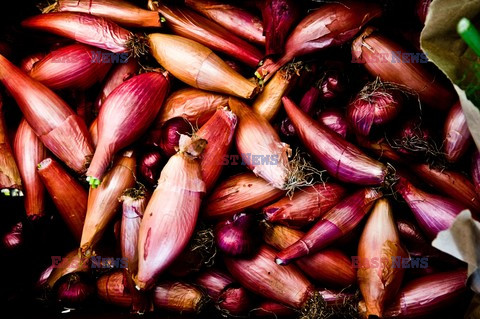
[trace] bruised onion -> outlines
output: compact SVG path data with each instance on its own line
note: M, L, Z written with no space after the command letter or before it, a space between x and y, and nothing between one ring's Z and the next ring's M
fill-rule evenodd
M383 313L386 305L392 301L401 285L405 269L402 267L397 267L393 266L394 260L400 258L405 259L408 255L401 245L391 207L387 199L380 199L375 205L369 218L368 219L359 242L358 251L359 268L357 273L359 286L365 301L366 307L366 317L372 316L383 317Z
M347 109L347 118L356 132L362 135L368 135L373 126L382 126L395 118L402 108L404 99L401 87L392 83L383 82L377 78L374 82L368 83L358 94L354 100L349 105Z
M234 215L232 219L220 222L215 228L215 238L218 248L227 255L235 256L248 254L254 249L255 241L254 232L253 230L254 218L253 214L239 213Z
M205 140L189 137L182 135L179 152L171 157L163 169L158 181L158 185L153 194L146 208L140 227L138 243L139 257L138 272L134 279L136 285L139 289L146 290L152 287L159 275L167 269L187 245L189 240L193 234L200 208L201 198L205 192L205 185L202 180L200 166L197 159L205 147Z

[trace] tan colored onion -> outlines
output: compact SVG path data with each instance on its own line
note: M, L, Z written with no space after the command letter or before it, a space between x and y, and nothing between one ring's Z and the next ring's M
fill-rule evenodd
M403 258L407 258L408 254L402 247L390 205L387 199L380 199L377 202L366 224L360 239L358 250L359 268L357 273L360 290L364 298L367 310L364 317L367 318L371 315L379 317L383 316L384 307L391 301L392 301L401 285L405 269L402 267L394 267L394 259Z
M127 308L132 305L132 295L128 292L126 284L126 279L123 271L114 271L116 272L109 273L101 277L97 281L97 293L100 299L108 303L121 307Z
M256 98L252 106L254 112L262 116L270 122L276 115L282 106L282 102L281 98L289 92L295 84L298 78L301 67L298 70L299 64L297 63L290 63L275 73L273 77L265 86L260 94Z
M242 173L224 180L212 191L210 196L206 199L203 210L204 214L207 218L224 219L232 217L236 213L251 208L260 208L284 196L285 192L272 186L267 182L251 173Z
M157 118L156 122L160 126L171 118L182 117L190 122L200 126L204 124L215 112L218 108L228 105L228 96L218 94L193 88L185 88L174 92L167 98Z
M40 177L62 218L65 222L78 243L81 237L87 210L87 192L77 180L70 176L60 164L51 158L47 158L38 164L38 173Z
M170 158L164 167L158 180L158 184L147 206L140 226L138 242L139 257L138 272L134 278L136 286L140 289L147 290L152 287L160 274L165 271L182 252L187 245L194 232L200 208L201 198L205 192L205 185L202 179L200 165L197 159L205 147L205 140L181 135L179 152Z
M127 188L133 187L135 180L135 173L136 161L133 151L129 150L124 152L116 161L110 171L105 175L104 180L98 188L90 188L88 199L88 206L80 244L81 253L88 257L94 252L92 250L94 246L100 239L107 226L114 216L117 210L122 204L117 200Z
M20 124L15 135L14 150L22 180L24 185L25 201L24 203L27 216L33 218L45 215L44 207L45 195L45 188L37 172L37 164L41 162L46 156L46 149L42 143L35 134L24 118Z
M227 64L209 49L201 44L183 37L174 35L155 33L148 36L151 53L160 64L177 78L189 85L200 89L227 94L249 99L256 95L258 88L256 84L247 80L228 66Z
M265 118L255 113L244 103L238 99L230 98L229 103L230 108L238 117L239 121L237 126L236 139L237 150L248 168L256 175L264 179L274 187L281 189L286 189L287 180L291 169L288 156L291 151L288 145L282 142L275 130Z
M153 299L155 306L162 309L183 313L199 313L205 304L206 300L205 296L201 290L195 286L190 284L179 282L170 282L168 283L162 283L156 286L153 291L154 294Z

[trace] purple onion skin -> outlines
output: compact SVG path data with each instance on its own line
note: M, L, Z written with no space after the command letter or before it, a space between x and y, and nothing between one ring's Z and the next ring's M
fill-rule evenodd
M444 128L443 135L444 141L445 139L444 148L445 156L448 161L453 163L458 161L465 153L470 145L472 140L471 136L465 116L462 110L460 102L457 102L450 110L447 116Z
M480 194L480 153L477 149L474 154L472 160L472 176L474 184L477 194Z
M297 21L300 16L300 11L298 6L294 0L266 0L264 1L259 1L257 5L262 12L262 17L264 25L264 33L266 37L266 55L274 55L283 53L285 41L295 21Z
M18 247L22 246L24 240L23 237L23 226L22 222L18 222L18 223L14 225L10 231L6 234L4 235L3 240L3 247L4 247L9 250L13 250L18 248Z
M254 216L251 214L239 213L234 215L232 219L220 222L215 228L215 237L218 248L227 255L234 256L246 255L252 252L255 243L253 233L252 235L252 230L254 223Z
M345 139L347 137L349 129L348 123L345 118L343 113L340 110L331 108L333 109L328 109L321 112L318 117L318 121L325 126L329 128L341 136Z
M433 0L417 0L417 15L420 22L421 22L423 26L425 23L428 12L429 6L432 1Z
M312 86L303 96L299 104L299 108L303 111L311 116L315 113L316 109L315 107L318 103L321 94L321 90L317 86ZM288 117L282 121L281 126L281 132L286 136L295 136L295 128Z
M65 306L77 306L81 305L87 301L94 294L95 290L94 286L82 278L74 274L59 284L57 291L57 298L60 303Z
M354 145L344 139L321 124L315 121L302 111L287 97L283 97L282 101L287 114L294 125L300 139L314 159L333 176L341 181L363 185L378 185L383 184L388 174L388 170L385 165L369 157Z
M346 90L342 84L342 79L338 71L334 70L330 71L326 72L325 77L320 85L321 95L321 99L325 101L330 101L336 98Z
M162 128L160 140L159 145L164 155L168 158L176 154L179 144L180 134L188 134L192 132L192 127L189 122L182 118L178 117L169 120L164 124Z
M401 195L411 209L418 223L427 236L432 240L441 231L445 230L451 226L455 218L459 213L467 208L462 204L449 198L433 194L426 193L415 187L404 178L401 177L395 188Z
M162 162L162 158L161 154L159 150L153 149L142 154L139 160L138 169L140 177L150 185L155 185L159 176L161 169Z

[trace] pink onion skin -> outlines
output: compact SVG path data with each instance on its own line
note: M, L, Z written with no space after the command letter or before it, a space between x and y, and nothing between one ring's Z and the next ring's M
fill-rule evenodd
M138 70L139 66L137 60L131 57L130 56L127 63L121 63L117 65L113 66L106 78L98 96L94 104L94 107L97 112L98 113L105 100L113 90L125 81L133 77Z
M438 190L445 195L449 196L454 199L473 210L475 212L480 212L480 200L474 186L470 180L462 174L454 171L442 170L428 167L428 164L419 164L417 165L412 165L411 167L414 173L421 178L428 184Z
M159 13L166 19L168 27L176 34L198 42L213 50L224 53L242 62L251 67L256 67L263 57L263 54L254 46L236 36L216 23L186 8L170 6L160 3L158 6Z
M444 146L445 157L448 161L453 163L458 161L465 153L469 147L472 141L471 134L469 130L465 115L464 114L459 100L450 110L446 119L443 133L443 137L445 141Z
M437 195L424 192L415 187L404 178L402 176L394 188L400 193L411 209L418 223L427 236L432 240L440 231L445 230L451 226L456 216L462 211L466 209L466 206L452 199Z
M285 265L289 263L293 260L319 251L323 248L352 231L369 211L376 200L384 195L372 188L365 188L357 191L343 200L331 209L299 240L277 254L276 259L277 264L281 265Z
M318 117L318 122L327 127L333 131L337 133L345 139L349 132L349 125L343 114L340 110L331 108L331 109L322 110Z
M88 14L83 13L61 12L53 12L30 17L22 21L21 25L26 28L34 29L48 32L102 49L116 53L128 52L127 43L132 36L131 32L106 19Z
M480 194L480 153L477 149L477 151L475 151L473 156L472 159L472 167L471 172L472 170L472 176L475 187L477 194Z
M411 281L404 286L398 294L394 302L385 310L384 314L385 318L397 318L406 319L422 317L430 315L436 311L453 304L461 298L467 291L466 285L467 277L467 272L462 269L428 275Z
M296 132L302 142L310 152L314 159L334 177L341 181L363 185L378 185L383 183L387 175L387 167L383 164L375 160L370 158L354 145L346 141L342 137L310 118L303 112L287 97L283 97L282 99L286 112L295 128Z
M220 165L223 158L228 155L228 152L231 148L237 123L237 116L232 112L224 108L217 110L207 123L204 124L196 133L197 136L206 140L208 144L200 156L200 161L202 174L202 178L206 187L207 193L211 190L216 183L223 169L223 165Z
M41 52L39 52L31 55L23 59L20 64L20 69L26 73L29 73L30 71L37 62L43 59L46 55L45 53Z
M101 109L98 118L98 144L90 166L87 172L87 176L91 176L98 179L102 178L113 157L116 152L132 143L142 135L148 128L155 118L162 105L164 99L169 89L169 83L163 75L155 72L151 72L136 76L124 82L110 94Z
M263 208L263 213L267 221L294 227L301 227L307 225L323 215L341 200L345 196L346 192L345 188L337 184L326 182L307 187L297 193L296 191L292 197L284 197L278 201Z
M38 164L38 173L41 179L61 216L69 228L75 239L79 241L81 237L87 209L88 194L79 182L68 174L58 162L50 158L47 158Z
M178 117L169 120L163 125L160 131L160 135L159 139L152 144L156 145L158 144L163 153L166 157L170 157L176 154L179 146L179 140L181 134L192 134L192 126L189 122L182 118ZM156 133L151 131L149 136L152 141L154 137L152 133Z
M266 63L257 70L257 76L262 77L266 81L280 68L289 61L296 57L313 53L334 46L339 46L349 41L360 31L363 26L371 20L381 15L381 9L379 5L372 3L364 3L349 1L341 3L331 3L325 4L305 17L294 29L289 36L285 45L285 51L282 57L274 63Z
M138 243L139 253L139 270L134 279L137 286L142 290L151 288L158 277L184 250L193 234L200 208L201 198L205 192L205 185L202 180L200 166L197 160L179 151L177 154L171 157L163 169L158 181L158 185L153 194L148 204L140 227Z
M39 82L34 80L17 68L2 56L0 54L0 80L4 85L16 101L21 110L25 118L35 133L46 147L55 155L71 168L78 173L84 173L86 169L87 159L93 152L90 139L86 125L59 96Z
M67 88L86 89L103 80L112 65L111 63L104 63L100 61L94 62L95 55L104 55L105 51L101 51L93 47L82 44L75 44L66 46L53 51L35 64L30 71L29 75L36 80L42 83L53 90L58 90Z
M24 118L17 129L14 142L14 151L18 168L21 176L25 195L24 203L26 215L31 218L41 217L45 215L45 189L40 177L37 172L37 164L41 162L46 156L46 149L42 143L35 134Z
M230 4L207 0L186 0L185 4L195 10L202 14L236 35L251 42L261 45L265 45L265 38L262 22L259 18L242 8L234 6Z
M266 54L268 56L278 54L282 54L284 51L285 40L294 23L301 17L300 9L297 3L292 0L267 0L263 1L258 1L257 7L261 10L264 27Z
M133 5L129 2L120 0L59 0L57 10L60 12L81 12L108 19L123 26L130 27L144 28L147 27L161 27L160 18L157 13Z
M313 290L313 286L297 267L293 265L282 267L277 265L274 260L275 254L276 253L273 249L263 245L254 256L248 259L225 257L224 260L226 266L229 271L237 280L240 284L251 291L264 297L293 307L299 309L306 302Z

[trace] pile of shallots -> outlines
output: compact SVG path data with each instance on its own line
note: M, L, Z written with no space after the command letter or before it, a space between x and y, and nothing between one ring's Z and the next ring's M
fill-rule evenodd
M60 228L50 228L64 245L50 246L41 266L44 270L34 288L44 303L72 311L114 307L132 313L169 312L207 317L390 318L434 317L440 312L462 315L468 295L466 265L430 246L437 233L449 228L459 213L468 208L476 219L480 211L480 153L475 150L460 103L449 81L427 59L419 47L419 36L431 1L403 1L396 4L380 0L300 1L286 0L237 1L219 0L166 1L56 0L37 15L26 17L18 26L23 39L0 40L0 188L2 201L23 197L16 220L2 236L2 251L12 252L27 244L28 231L61 219Z

